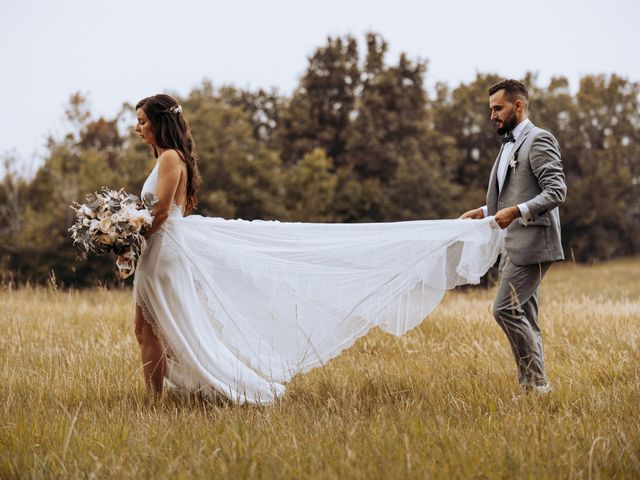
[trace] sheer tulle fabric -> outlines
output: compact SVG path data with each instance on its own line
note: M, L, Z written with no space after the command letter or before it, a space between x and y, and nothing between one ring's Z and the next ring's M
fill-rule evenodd
M480 220L448 220L366 224L321 224L231 220L196 216L183 217L176 205L166 222L151 238L138 263L134 287L135 300L167 350L166 383L193 391L222 394L235 402L268 403L284 393L284 385L293 375L323 364L334 357L375 326L398 336L416 326L438 305L446 290L465 283L476 283L497 258L503 239L503 233L491 218ZM157 183L157 167L146 181L143 191L154 191Z

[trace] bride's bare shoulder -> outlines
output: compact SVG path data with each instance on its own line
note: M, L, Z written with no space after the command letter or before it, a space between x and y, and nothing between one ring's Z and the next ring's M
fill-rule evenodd
M160 169L169 170L167 169L174 170L172 169L182 170L184 162L181 156L176 150L172 149L168 149L163 152L158 158L159 166Z

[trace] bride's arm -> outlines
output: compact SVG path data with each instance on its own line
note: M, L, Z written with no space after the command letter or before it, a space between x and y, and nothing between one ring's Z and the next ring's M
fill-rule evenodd
M151 227L145 235L147 239L161 227L168 217L170 209L180 181L182 170L182 160L178 154L173 150L167 150L161 154L158 160L159 164L157 189L156 194L159 200L152 210L153 218L153 222Z

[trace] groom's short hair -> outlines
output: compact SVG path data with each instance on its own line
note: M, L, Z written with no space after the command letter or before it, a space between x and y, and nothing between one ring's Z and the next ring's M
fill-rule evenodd
M490 87L488 90L489 96L503 89L510 102L514 102L517 98L522 99L527 105L529 100L528 90L524 83L513 79L505 79Z

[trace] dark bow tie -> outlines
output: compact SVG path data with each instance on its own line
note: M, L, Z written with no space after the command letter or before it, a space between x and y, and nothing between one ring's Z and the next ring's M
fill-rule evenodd
M501 141L502 139L502 144L505 144L511 142L515 143L515 137L514 137L512 132L508 132L508 133L503 136L502 135Z

